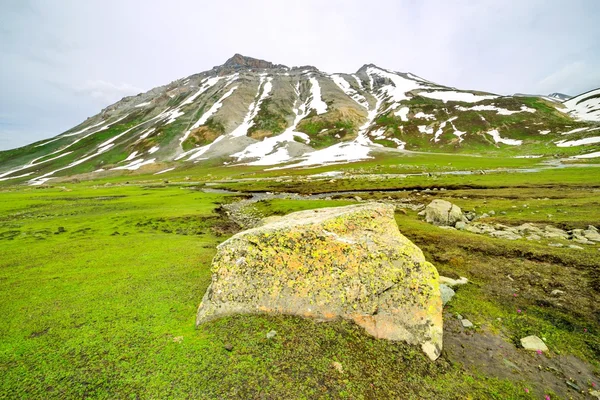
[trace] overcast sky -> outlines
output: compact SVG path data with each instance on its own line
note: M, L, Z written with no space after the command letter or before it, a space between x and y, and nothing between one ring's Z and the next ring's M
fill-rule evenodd
M276 0L167 1L141 0L0 0L0 150L19 146L63 132L126 95L132 95L221 64L235 52L291 66L313 65L326 72L353 72L368 62L400 72L411 72L438 83L465 89L475 89L503 94L559 92L577 94L600 86L600 0L430 0L308 0L298 1Z

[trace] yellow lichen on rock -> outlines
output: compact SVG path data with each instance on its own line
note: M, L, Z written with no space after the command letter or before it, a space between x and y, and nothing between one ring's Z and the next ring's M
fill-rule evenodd
M437 359L442 349L442 303L439 288L437 271L433 265L426 261L420 249L400 233L394 219L393 206L377 203L359 205L303 211L290 214L262 226L239 233L220 245L212 264L213 278L198 310L197 324L224 315L239 313L283 313L325 319L341 317L353 320L373 336L393 340L400 340L419 345L430 358Z

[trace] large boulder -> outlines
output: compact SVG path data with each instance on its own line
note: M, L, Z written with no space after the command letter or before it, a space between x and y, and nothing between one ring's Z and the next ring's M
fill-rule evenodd
M223 315L239 313L283 313L328 320L340 317L352 320L373 336L392 340L400 340L419 345L432 360L438 358L442 347L442 304L437 272L434 266L426 261L421 250L400 233L394 219L394 207L386 204L369 203L358 205L296 212L256 228L241 232L219 245L212 266L212 281L200 305L197 316L197 325Z
M426 222L441 226L454 226L458 222L467 222L467 219L463 216L461 208L447 201L439 199L434 199L425 209L425 218Z

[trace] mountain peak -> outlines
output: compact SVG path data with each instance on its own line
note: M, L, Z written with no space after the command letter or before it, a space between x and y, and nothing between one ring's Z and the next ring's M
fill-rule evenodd
M259 59L246 56L236 53L223 64L222 67L235 69L246 68L269 69L281 67L281 65L276 65L271 62Z

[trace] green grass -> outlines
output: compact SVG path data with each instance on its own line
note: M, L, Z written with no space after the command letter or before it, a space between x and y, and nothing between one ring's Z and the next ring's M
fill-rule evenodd
M322 323L289 316L234 316L221 319L194 329L195 311L210 280L210 262L217 244L229 236L232 226L214 210L222 202L231 201L230 197L173 186L100 186L92 184L75 184L49 189L18 188L3 191L0 206L0 308L4 323L0 327L0 392L10 398L290 398L428 398L437 399L461 397L484 398L531 398L522 391L522 383L492 378L466 371L442 358L434 364L413 346L373 339L356 326L346 322ZM266 214L278 214L333 204L327 201L258 203L256 207ZM274 328L278 335L267 341L265 334ZM332 366L334 361L342 364L343 375ZM231 353L224 349L225 343L233 346Z

